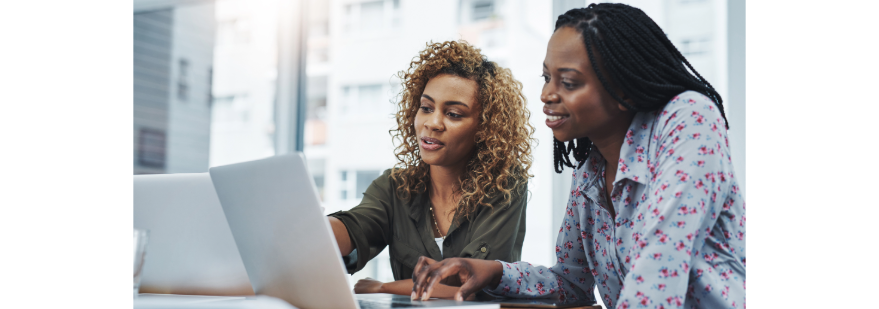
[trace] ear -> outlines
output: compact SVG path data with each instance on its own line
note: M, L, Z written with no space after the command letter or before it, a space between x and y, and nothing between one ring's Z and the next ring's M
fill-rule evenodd
M632 105L632 101L625 93L619 92L618 95L621 99L627 103L627 104ZM629 112L630 110L622 104L618 102L617 104L619 109L620 110L624 112Z

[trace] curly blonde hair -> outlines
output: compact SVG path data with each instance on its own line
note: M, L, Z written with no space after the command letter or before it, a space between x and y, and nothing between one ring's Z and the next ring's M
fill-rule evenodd
M532 135L536 129L529 123L530 113L526 106L526 99L522 93L522 83L513 78L510 70L487 60L480 50L463 41L448 41L439 43L429 43L410 63L408 70L398 72L397 76L401 81L402 89L398 96L396 118L397 128L389 131L396 145L395 150L397 162L390 176L398 183L397 194L404 199L408 199L414 194L425 193L429 183L429 166L421 160L414 121L420 106L420 100L428 80L440 74L449 74L474 80L478 83L477 99L482 106L476 137L476 152L471 158L461 179L457 193L461 196L456 212L460 211L464 218L469 219L479 205L493 207L485 201L496 194L503 194L504 198L501 205L509 203L514 191L527 183L533 159L531 152Z

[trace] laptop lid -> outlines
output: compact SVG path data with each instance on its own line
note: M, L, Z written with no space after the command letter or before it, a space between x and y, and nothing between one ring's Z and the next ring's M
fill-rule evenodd
M133 219L135 228L150 230L140 290L145 293L206 295L253 295L253 290L208 173L192 174L135 175L133 182Z
M280 298L299 308L337 308L348 309L359 308L347 282L346 272L327 218L322 214L316 188L306 168L305 161L301 154L289 154L259 160L211 168L209 172L255 293Z

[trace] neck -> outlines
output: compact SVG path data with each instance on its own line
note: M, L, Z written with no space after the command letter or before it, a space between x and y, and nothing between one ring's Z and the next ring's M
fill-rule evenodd
M625 116L624 121L618 121L617 125L605 131L607 134L594 138L590 137L590 139L607 162L607 168L615 172L617 167L621 148L625 140L625 136L628 129L631 124L635 114L631 113Z
M463 174L464 166L443 166L431 165L430 168L430 187L429 187L431 199L437 199L441 201L445 201L454 199L454 194L458 189L460 176Z

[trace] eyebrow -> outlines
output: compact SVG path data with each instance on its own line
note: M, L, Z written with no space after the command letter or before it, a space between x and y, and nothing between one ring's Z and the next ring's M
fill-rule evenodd
M446 101L445 104L448 105L462 105L468 108L470 107L466 104L458 101ZM436 103L435 100L428 95L426 94L422 94L422 97L427 99L431 101L432 102Z
M560 72L577 72L575 73L584 74L581 72L573 68L560 68L556 70ZM544 62L543 67L548 70L549 70L546 64Z

